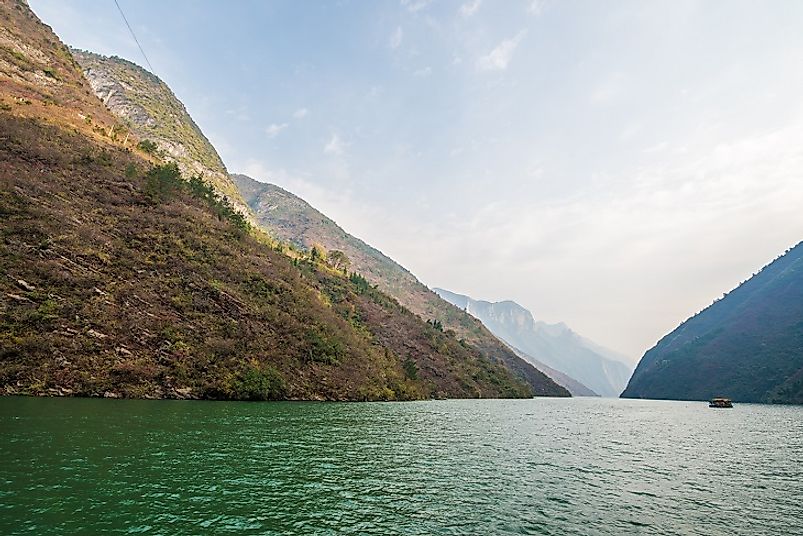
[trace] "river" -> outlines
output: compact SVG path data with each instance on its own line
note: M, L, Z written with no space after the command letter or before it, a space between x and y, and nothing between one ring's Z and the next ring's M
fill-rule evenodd
M102 532L137 534L455 534L478 535L509 534L684 534L803 534L803 407L737 404L733 410L710 410L705 403L599 399L465 400L398 403L262 403L21 398L0 398L0 534L96 534Z

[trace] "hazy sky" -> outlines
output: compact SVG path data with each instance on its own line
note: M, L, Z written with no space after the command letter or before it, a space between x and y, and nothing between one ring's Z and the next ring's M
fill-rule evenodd
M637 357L678 324L802 239L803 231L803 1L681 1L439 1L435 0L222 2L119 0L157 73L171 86L217 149L230 170L276 183L300 195L351 232L402 263L425 283L488 300L512 299L531 309L538 320L562 321L594 340ZM32 8L68 44L145 63L111 1L30 0Z

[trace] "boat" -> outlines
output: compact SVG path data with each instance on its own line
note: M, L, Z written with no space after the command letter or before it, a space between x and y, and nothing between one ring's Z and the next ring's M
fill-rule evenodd
M731 399L717 397L719 398L714 398L710 400L709 405L710 408L732 408L733 406Z

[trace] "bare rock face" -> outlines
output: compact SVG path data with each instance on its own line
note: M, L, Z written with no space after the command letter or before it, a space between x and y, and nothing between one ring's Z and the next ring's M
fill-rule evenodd
M81 67L95 94L112 113L124 121L140 139L154 142L161 157L176 163L184 176L201 176L253 223L252 213L229 176L225 166L214 148L191 117L184 106L164 82L151 73L131 62L117 57L107 57L84 51L73 49L72 54Z
M132 87L122 84L110 76L109 72L98 69L89 69L83 72L94 92L113 113L135 125L144 128L152 128L156 126L156 122L143 107L126 98L125 94Z

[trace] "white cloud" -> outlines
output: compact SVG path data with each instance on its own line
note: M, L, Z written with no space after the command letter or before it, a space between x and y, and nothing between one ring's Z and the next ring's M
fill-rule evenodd
M432 72L432 68L429 66L416 70L413 74L414 76L419 77L424 77L429 76Z
M265 132L268 136L268 137L272 139L278 136L288 125L287 123L283 123L279 124L274 123L265 128Z
M664 141L655 144L649 147L645 148L642 152L646 154L655 153L661 152L666 150L669 146L668 142Z
M337 133L333 133L330 139L325 145L323 149L323 153L329 155L340 156L344 154L346 147L346 145L339 136Z
M389 40L389 45L393 50L398 49L402 42L403 38L403 30L401 26L398 26L392 34Z
M516 199L496 199L433 226L407 231L417 240L381 245L386 249L399 252L401 263L433 283L461 288L482 298L512 298L535 304L533 309L552 321L570 319L573 327L594 339L637 356L678 323L803 237L803 222L794 216L803 204L799 170L803 169L803 121L775 130L738 137L726 142L712 140L682 159L674 158L669 147L650 154L655 158L615 179L601 174L600 183L562 199L542 200L525 194ZM535 274L543 274L555 284L539 284L529 291L520 284ZM464 273L453 266L471 264L472 273ZM492 282L496 273L506 273L505 281ZM621 318L628 318L628 328L622 328ZM595 296L591 303L581 296Z
M401 0L401 5L407 8L409 11L414 13L426 8L432 3L432 0Z
M293 117L296 119L302 119L308 116L309 112L310 111L306 108L300 108L293 113Z
M527 8L527 13L534 16L539 16L543 12L544 6L544 0L531 0Z
M595 104L602 105L607 104L618 99L623 96L627 87L627 77L622 73L612 73L602 80L593 88L589 97L590 101Z
M239 121L249 121L252 119L249 107L245 106L239 106L239 107L226 110L226 114L235 118Z
M480 57L477 62L477 66L482 70L505 70L508 66L516 49L526 34L526 30L522 30L516 36L504 40L486 55Z
M469 17L475 14L479 9L482 3L482 0L472 0L461 5L459 11L461 16L465 17Z

